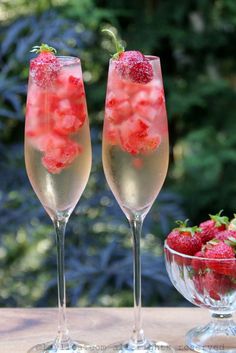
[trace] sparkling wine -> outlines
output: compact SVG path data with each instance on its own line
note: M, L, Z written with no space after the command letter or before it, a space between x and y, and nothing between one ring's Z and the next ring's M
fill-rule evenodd
M123 151L118 147L104 142L103 154L104 168L108 183L120 206L125 212L143 213L149 209L153 203L163 184L166 174L168 163L168 157L169 153L167 137L161 144L157 150L146 155L135 157Z
M25 145L25 157L27 173L33 188L39 199L49 214L52 218L57 214L65 212L71 213L79 199L87 183L91 167L91 150L87 110L81 69L78 62L63 61L63 57L59 60L61 66L59 72L49 87L42 87L36 83L31 72L30 73L26 112Z
M143 84L132 82L121 77L114 63L111 62L109 70L103 137L103 165L107 181L120 206L127 215L134 214L146 214L150 208L158 194L162 186L166 176L168 166L169 152L168 130L163 87L161 76L160 66L154 68L154 78L148 84Z

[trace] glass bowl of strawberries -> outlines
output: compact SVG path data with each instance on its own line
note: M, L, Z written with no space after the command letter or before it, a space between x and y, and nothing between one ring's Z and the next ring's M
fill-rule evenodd
M215 215L210 215L209 219L201 223L199 227L187 227L187 221L183 222L178 221L178 227L172 230L167 237L164 248L165 254L165 261L168 274L175 288L189 301L193 304L210 310L211 314L211 320L207 325L191 329L186 335L186 344L195 351L204 353L208 352L213 353L236 353L236 324L233 319L233 314L236 310L236 259L235 255L236 249L236 217L231 221L226 217L221 215L222 211Z

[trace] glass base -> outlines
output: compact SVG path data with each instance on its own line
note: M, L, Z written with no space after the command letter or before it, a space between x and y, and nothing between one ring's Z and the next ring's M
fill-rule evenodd
M51 342L50 342L39 344L31 348L27 353L87 353L94 352L96 348L97 347L93 346L75 341L73 341L68 347L68 343L64 348L63 346L59 348L55 346L55 341Z
M186 335L186 343L191 349L201 353L236 353L236 323L232 320L228 320L221 322L220 320L216 320L211 322L207 325L203 327L196 327L189 331Z
M141 353L175 353L175 351L171 346L164 342L160 341L159 342L149 341L146 340L143 344L136 345L131 342L123 343L117 343L107 346L103 352L106 353L136 353L134 352Z

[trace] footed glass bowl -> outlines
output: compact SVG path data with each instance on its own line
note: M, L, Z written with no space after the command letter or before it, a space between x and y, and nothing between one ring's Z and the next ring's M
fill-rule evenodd
M209 259L181 254L173 250L165 242L165 261L168 274L175 288L189 301L195 305L209 309L211 313L211 321L205 326L191 329L186 335L186 344L192 349L198 352L207 353L236 353L236 324L233 319L232 315L236 309L236 259L226 259L222 260L214 259Z

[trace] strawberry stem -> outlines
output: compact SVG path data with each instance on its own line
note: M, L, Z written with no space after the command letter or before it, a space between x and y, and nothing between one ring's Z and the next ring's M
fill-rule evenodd
M224 210L220 210L220 212L215 215L213 215L209 214L210 218L214 221L216 226L218 227L222 225L227 225L229 224L229 220L227 216L221 216L221 214L223 211Z
M201 231L201 228L197 227L198 226L191 227L187 227L187 222L188 224L189 219L184 220L186 221L181 221L179 220L175 222L179 227L174 229L178 229L179 231L179 232L183 233L187 232L185 233L190 233L192 237L193 235L194 237L195 232L197 232Z
M35 52L33 53L39 54L37 53L47 52L51 53L56 54L56 52L57 52L55 48L52 47L47 45L48 44L43 43L39 46L34 46L30 52Z
M109 29L105 29L107 28L103 29L102 28L102 32L105 32L109 34L112 38L114 42L116 50L116 52L113 56L114 59L116 59L120 56L118 55L126 50L125 49L120 40L119 42L114 32Z

